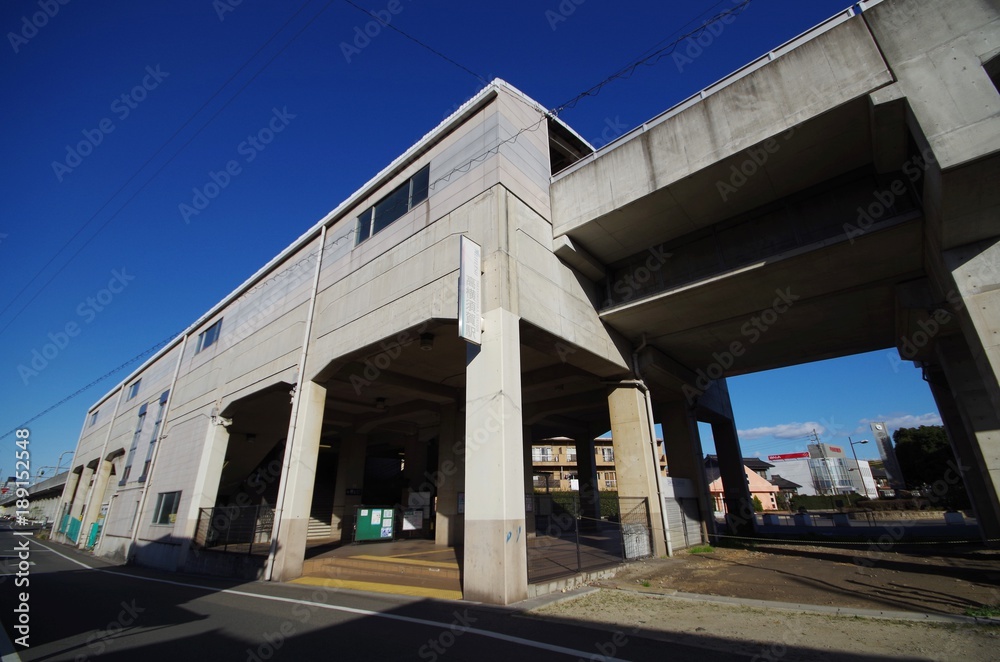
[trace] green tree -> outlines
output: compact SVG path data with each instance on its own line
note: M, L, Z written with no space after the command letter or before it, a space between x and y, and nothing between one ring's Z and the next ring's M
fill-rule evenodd
M757 495L753 495L753 507L754 511L758 513L763 512L764 509L761 501Z
M918 489L924 486L933 486L937 481L942 480L952 467L958 466L943 426L921 426L917 428L901 428L895 431L893 438L896 448L896 455L906 484L911 488ZM964 484L961 480L957 483L949 486L946 493L937 495L941 500L942 505L959 508L968 506L968 499Z

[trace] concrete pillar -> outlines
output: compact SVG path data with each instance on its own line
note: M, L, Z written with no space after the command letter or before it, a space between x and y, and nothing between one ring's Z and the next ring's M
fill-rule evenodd
M609 391L609 405L616 474L619 498L646 497L649 508L649 524L652 530L653 554L658 557L667 555L666 533L663 529L662 509L657 488L658 470L652 445L651 428L644 394L636 385L626 384Z
M993 412L1000 411L1000 238L995 237L990 239L946 251L942 255L944 267L957 288L947 291L945 297L952 313L957 311L968 348L979 375L978 381L992 405Z
M341 439L334 490L334 497L332 519L332 535L343 542L352 540L356 507L361 504L368 436L356 433L346 435Z
M597 520L601 520L599 485L597 475L597 467L595 457L595 446L594 439L578 439L575 443L576 447L577 467L579 483L579 491L582 517L581 526L596 526Z
M90 482L94 474L95 469L89 466L84 466L70 509L70 523L73 519L81 521L90 491ZM81 526L76 540L71 540L75 545L78 541L85 536Z
M178 551L177 564L180 568L187 562L202 509L214 508L218 497L218 491L229 443L229 432L227 427L209 422L205 435L205 442L201 450L201 457L198 463L192 497L184 523L182 536L184 541ZM156 444L164 443L161 438Z
M732 419L715 417L711 422L723 485L726 510L726 519L731 534L739 536L752 536L755 529L755 520L753 507L735 424Z
M276 513L278 537L272 543L276 548L272 571L272 580L287 581L301 576L306 544L325 404L326 388L310 381L304 381L298 394L298 405L294 431L289 437L284 460L284 480L280 488L284 493L281 509Z
M89 530L92 524L96 522L101 510L104 495L107 489L112 468L112 462L106 459L102 459L99 465L94 486L82 517L81 534L76 544L81 549L85 548L89 534Z
M410 435L404 441L404 468L403 472L406 485L400 498L403 508L409 506L409 494L414 491L420 491L427 468L427 442L421 440L418 435Z
M973 475L969 486L983 534L989 539L998 537L994 534L1000 527L1000 427L1000 418L967 345L957 335L938 339L937 353L947 380L965 434L954 434L955 426L949 424L949 436L957 456L966 467L965 475ZM942 409L942 418L947 413Z
M437 474L433 475L437 491L437 502L435 532L435 545L454 547L462 543L464 528L463 523L464 515L458 512L458 494L464 491L465 469L465 443L463 431L464 418L456 415L456 406L451 403L442 407Z
M525 519L525 533L530 537L534 537L536 530L536 525L534 509L534 483L533 479L534 471L532 457L532 444L533 438L530 426L523 426L522 431L522 437L523 441L522 445L524 474L524 486L526 518Z
M73 501L76 495L76 491L79 485L80 473L74 472L70 472L68 476L61 499L61 504L58 510L58 514L59 519L54 526L57 532L60 525L61 526L63 516L71 512ZM65 543L66 539L65 532L58 535L56 539ZM67 521L67 529L68 527L68 519Z
M685 402L679 401L658 406L657 411L663 434L669 477L690 480L697 496L699 513L701 518L702 538L706 540L709 533L715 533L715 525L714 512L706 478L703 459L704 457L696 418Z
M94 474L95 468L88 466L84 466L70 510L71 518L81 519L86 503L89 490L90 482Z
M466 466L464 572L464 598L494 604L510 604L527 598L527 580L521 390L519 327L518 316L502 308L494 308L483 315L484 327L481 347L469 346L466 373Z
M989 500L983 497L989 494L989 475L980 454L976 453L976 448L965 427L960 408L953 395L944 373L939 366L925 367L925 378L929 385L945 427L946 432L956 458L955 464L952 469L961 475L984 539L1000 539L1000 520L995 516L990 516L993 510Z

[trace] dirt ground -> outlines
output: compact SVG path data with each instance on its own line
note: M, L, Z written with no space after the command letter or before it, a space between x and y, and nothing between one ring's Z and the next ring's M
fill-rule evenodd
M952 549L910 547L881 552L864 547L848 548L806 545L758 545L752 549L716 548L715 552L707 554L680 553L673 558L639 561L600 585L654 591L670 590L691 593L807 604L894 611L912 611L935 614L964 614L967 609L1000 603L1000 550L963 546Z
M595 583L604 590L535 610L535 616L588 622L625 633L643 631L643 635L714 650L743 653L761 660L928 660L995 660L1000 642L1000 624L936 624L927 622L858 618L849 611L857 609L949 615L964 614L967 609L1000 604L1000 551L964 547L928 553L927 549L901 547L889 553L805 545L772 545L746 549L719 549L709 554L681 553L672 559L654 559L633 563L614 578ZM804 613L800 611L698 601L678 597L678 592L845 608L848 612L841 615ZM620 652L627 659L627 649Z

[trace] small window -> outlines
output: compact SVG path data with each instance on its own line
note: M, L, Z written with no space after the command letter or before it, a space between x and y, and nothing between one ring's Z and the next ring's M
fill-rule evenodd
M99 410L96 410L91 414L88 427L92 427L96 423L98 416Z
M139 379L130 386L128 392L127 396L126 401L132 400L138 393L141 381L141 379Z
M175 523L180 499L181 491L161 493L158 495L154 513L153 524L160 525L171 525Z
M420 170L385 196L374 205L363 212L358 216L356 235L356 244L359 244L387 227L419 203L427 199L429 187L429 164Z
M220 334L222 320L220 319L199 335L196 353L200 352L216 343Z

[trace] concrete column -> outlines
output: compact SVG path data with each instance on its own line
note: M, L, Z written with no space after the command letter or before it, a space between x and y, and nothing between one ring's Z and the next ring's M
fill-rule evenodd
M415 434L404 439L404 475L406 486L400 498L403 508L408 506L409 494L413 491L419 491L427 469L427 443L423 441Z
M64 488L58 513L59 520L55 525L57 532L62 520L63 515L71 513L73 500L75 499L76 493L79 483L80 473L70 472L67 478L67 482ZM58 535L56 539L65 543L66 537L64 533ZM68 527L68 519L67 521L67 529Z
M734 421L731 419L716 417L711 422L723 485L726 510L726 518L731 535L750 536L754 533L755 520L753 506L742 458L741 450Z
M657 486L658 469L652 446L650 425L644 393L634 385L623 385L611 389L609 393L609 405L616 474L619 497L646 497L649 508L649 523L652 530L653 554L658 557L667 555L666 533L663 529L663 522Z
M481 347L468 347L466 378L466 472L464 556L464 597L469 600L495 604L510 604L527 598L527 580L521 390L519 327L518 316L502 308L495 308L485 313Z
M532 444L533 438L530 426L523 426L522 431L522 437L523 441L522 445L523 455L524 479L525 508L526 512L525 527L526 536L533 537L536 532L536 525L534 509L534 484L533 477L534 471L532 457Z
M272 578L277 581L287 581L301 576L306 544L325 404L326 388L311 381L304 381L298 394L298 405L294 433L290 435L285 454L284 482L279 488L284 491L282 507L275 517L279 519L277 545L272 571Z
M435 545L454 547L460 544L463 538L464 527L463 525L464 515L458 512L458 494L464 491L465 467L465 443L463 431L463 418L456 415L456 405L450 404L442 407L439 441L438 470L434 477L434 482L437 488L437 501L435 535Z
M89 485L95 470L89 466L84 466L70 510L71 518L81 519L89 491Z
M925 368L925 378L929 385L945 427L956 461L952 470L961 475L984 539L1000 539L1000 521L994 516L990 516L992 507L988 499L983 498L989 493L989 475L986 471L980 455L976 453L973 441L966 430L960 408L953 395L944 373L939 366Z
M96 522L100 512L104 495L107 489L112 468L112 462L106 459L102 459L99 466L94 486L82 517L81 533L76 545L81 549L85 548L91 525Z
M354 433L346 435L341 439L334 490L334 496L332 522L332 534L342 542L352 540L356 507L361 504L368 436Z
M978 382L991 403L993 412L1000 411L1000 238L994 238L946 251L942 255L944 266L957 288L948 291L945 298L952 311L957 311L970 354L979 374Z
M227 427L209 422L205 435L205 442L201 450L201 457L198 463L193 491L182 534L184 541L178 551L177 563L180 568L187 562L193 539L195 535L201 510L215 507L218 497L218 491L229 443L229 432ZM164 443L161 438L156 444Z
M74 519L78 520L82 519L83 513L90 491L89 486L95 470L89 466L84 466L70 509L70 522ZM75 545L80 539L84 537L82 526L76 540L72 541Z
M964 475L972 477L969 486L982 532L988 538L996 538L995 532L1000 528L1000 431L1000 418L970 351L961 338L953 336L938 339L937 352L962 424L960 430L966 434L955 434L955 426L945 419L954 450L963 463Z
M579 439L575 441L576 447L577 467L579 483L579 491L582 514L584 518L581 522L581 526L591 525L596 527L596 521L601 519L599 485L597 475L597 468L595 458L595 446L594 439Z
M684 402L678 401L658 406L657 412L663 432L665 453L667 458L668 472L670 477L690 480L696 493L702 526L702 536L705 541L709 533L715 533L715 523L712 502L708 488L703 461L704 455L695 416Z

